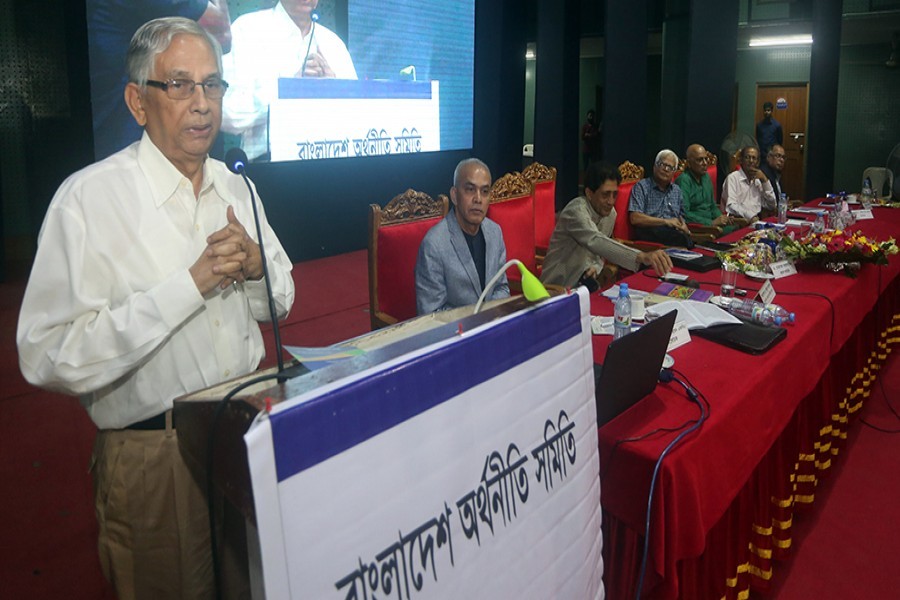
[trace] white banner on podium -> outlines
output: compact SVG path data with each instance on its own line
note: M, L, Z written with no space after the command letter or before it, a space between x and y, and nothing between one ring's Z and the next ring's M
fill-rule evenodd
M440 150L440 115L439 82L279 79L279 99L270 104L269 139L272 161L321 159L328 158L403 154Z
M257 420L246 435L261 548L265 591L268 598L366 599L383 598L603 598L599 464L588 295L583 292L559 297L276 406L270 415Z

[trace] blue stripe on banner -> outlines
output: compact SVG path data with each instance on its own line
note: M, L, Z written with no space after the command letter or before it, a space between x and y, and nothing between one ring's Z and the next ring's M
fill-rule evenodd
M471 336L465 336L455 343L350 384L271 416L271 423L278 482L282 481L458 395L526 361L579 334L581 330L579 298L575 293L561 300L545 304L503 323Z
M371 99L376 98L401 99L431 99L432 95L431 81L416 82L410 81L356 80L326 79L278 78L278 99L305 99L326 98L333 99L346 98L350 99L357 98Z

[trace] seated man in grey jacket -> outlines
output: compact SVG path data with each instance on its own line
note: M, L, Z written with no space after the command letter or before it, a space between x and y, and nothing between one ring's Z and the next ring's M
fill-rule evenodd
M451 209L443 220L429 230L420 246L415 271L417 311L420 315L476 303L486 284L506 262L506 251L500 226L486 216L489 206L492 180L489 168L481 160L470 158L460 162L454 172L453 186L450 191ZM509 286L504 273L487 297L488 300L509 297Z
M642 252L618 242L611 237L617 214L614 208L621 176L615 166L604 163L594 163L589 166L584 179L584 195L571 200L558 216L543 266L541 279L544 283L572 287L584 277L593 279L599 275L606 261L635 272L643 265L651 266L661 276L672 269L671 259L664 251Z

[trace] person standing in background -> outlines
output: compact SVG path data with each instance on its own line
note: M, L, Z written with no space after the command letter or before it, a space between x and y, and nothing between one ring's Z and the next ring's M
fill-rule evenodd
M586 113L586 121L582 126L581 130L583 169L586 171L588 167L593 160L595 155L599 131L595 121L595 111L592 109Z
M763 111L764 117L756 126L756 135L757 143L759 148L760 156L766 157L769 150L775 144L783 145L783 132L781 124L772 116L773 112L773 105L770 101L763 104Z

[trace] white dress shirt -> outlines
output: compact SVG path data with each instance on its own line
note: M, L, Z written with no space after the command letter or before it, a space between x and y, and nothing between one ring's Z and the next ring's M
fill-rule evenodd
M759 179L749 179L742 168L729 174L725 180L723 190L723 200L728 214L749 219L757 216L764 207L771 209L775 207L775 195L771 182L761 183Z
M237 18L231 26L232 42L231 51L223 57L224 78L230 86L223 100L223 131L242 135L242 147L251 160L268 151L268 110L271 103L278 98L278 77L296 78L308 53L317 52L326 60L338 79L358 79L350 54L344 43L334 32L319 24L311 31L312 39L306 38L279 2L275 7L245 14Z
M195 197L192 184L167 160L145 133L140 141L70 176L61 186L50 204L39 237L38 249L22 305L17 332L20 368L31 384L78 396L98 428L120 428L171 409L173 398L255 370L265 353L258 321L270 320L264 281L247 282L201 296L188 270L205 250L207 237L227 224L226 209L229 204L251 237L256 238L248 188L240 177L229 173L223 163L209 158L205 163L200 197ZM279 315L286 315L294 300L290 261L268 223L258 201L272 286Z

